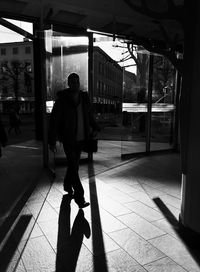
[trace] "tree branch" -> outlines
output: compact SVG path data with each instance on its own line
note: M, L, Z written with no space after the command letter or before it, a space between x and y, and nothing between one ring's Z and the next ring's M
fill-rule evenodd
M141 45L147 50L150 52L159 54L164 56L167 57L177 70L182 74L183 72L183 60L177 58L176 52L175 51L173 47L171 48L162 48L160 47L151 40L147 38L141 37L137 35L134 33L132 33L132 38L134 43Z

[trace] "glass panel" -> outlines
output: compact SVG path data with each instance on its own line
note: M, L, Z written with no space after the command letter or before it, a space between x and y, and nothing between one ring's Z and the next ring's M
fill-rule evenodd
M46 120L46 133L47 135L48 133L49 119L51 111L53 106L54 98L52 91L52 49L53 51L52 42L52 34L53 34L52 30L47 30L44 32L45 38L45 45L46 57L45 55L46 67L45 71L46 73ZM48 143L44 143L44 145L46 145L47 158L48 162L47 163L50 170L54 173L55 171L55 154L48 149ZM46 142L48 137L46 134L46 136Z
M149 64L149 53L142 48L134 45L128 41L123 39L115 39L114 42L112 37L95 34L94 51L94 103L96 116L102 128L102 130L99 136L102 140L116 141L112 146L118 146L121 150L118 151L122 156L139 152L146 152L146 129L148 74Z
M122 119L122 102L123 80L123 68L120 59L122 56L122 49L115 46L115 44L112 37L94 34L93 55L94 71L93 69L94 77L93 100L94 108L97 122L98 122L101 128L101 132L98 134L98 138L103 141L106 148L105 152L108 153L109 148L115 148L115 151L118 157L120 157L121 149L121 141Z
M49 69L49 75L48 82L50 82L49 86L47 86L47 93L48 99L47 109L50 113L52 109L55 100L59 92L63 89L68 87L67 82L67 78L70 73L74 72L80 75L80 86L82 90L88 91L88 37L76 36L55 32L52 32L52 51L50 64L48 65ZM55 163L59 164L65 162L65 155L61 144L57 141L57 151L55 155ZM88 155L83 153L82 156L86 156Z
M168 149L173 147L174 124L175 100L175 70L172 64L168 60L161 56L154 56L153 82L152 101L151 126L151 148L150 146L151 151L158 150Z
M52 85L55 96L58 91L62 89L67 87L67 77L70 73L75 72L79 74L80 78L81 89L87 91L88 89L88 37L83 37L77 36L79 37L68 36L65 34L54 32L53 35L53 64Z
M146 137L147 115L148 84L149 70L149 53L141 47L132 45L126 42L126 56L123 58L127 59L132 58L135 64L135 70L133 74L128 71L124 61L124 68L123 102L123 117L122 148L122 156L146 151Z

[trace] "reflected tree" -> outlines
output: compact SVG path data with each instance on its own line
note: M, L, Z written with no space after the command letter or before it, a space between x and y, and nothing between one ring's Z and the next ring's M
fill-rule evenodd
M2 78L3 78L8 81L11 80L12 84L13 94L15 98L15 101L18 102L19 100L19 88L21 77L22 71L26 70L25 69L25 67L23 63L17 60L14 60L10 62L6 61L2 62L1 67L1 72Z

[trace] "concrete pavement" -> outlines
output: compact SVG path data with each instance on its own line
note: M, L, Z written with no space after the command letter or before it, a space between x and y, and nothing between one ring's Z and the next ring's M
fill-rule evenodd
M62 185L66 166L61 164L56 166L56 177L53 182L46 174L42 173L36 185L11 227L5 238L1 243L1 255L0 271L38 271L59 272L63 271L106 272L146 272L173 272L200 271L199 263L199 253L190 249L180 237L177 227L180 210L181 198L180 168L179 155L174 153L144 157L123 161L119 158L120 150L117 142L102 141L99 148L99 152L95 154L93 163L87 163L84 159L80 166L80 174L85 191L86 198L92 205L80 211L74 201L70 201L64 193ZM39 156L35 150L31 156ZM31 176L33 171L29 170Z

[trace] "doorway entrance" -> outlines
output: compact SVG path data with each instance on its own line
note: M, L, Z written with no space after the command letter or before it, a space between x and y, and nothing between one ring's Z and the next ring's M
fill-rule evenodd
M141 153L145 154L150 152L173 149L173 145L175 121L175 69L168 61L161 56L151 54L142 47L133 45L130 41L117 38L114 42L112 37L90 33L87 35L76 35L65 33L57 32L49 30L46 40L47 55L46 60L47 96L46 104L48 113L50 113L58 91L67 87L67 75L72 72L76 72L80 75L81 87L83 90L88 91L94 108L95 117L101 128L99 135L99 140L104 142L107 149L114 148L118 157L134 156ZM64 155L61 149L56 155L56 160L62 159Z

